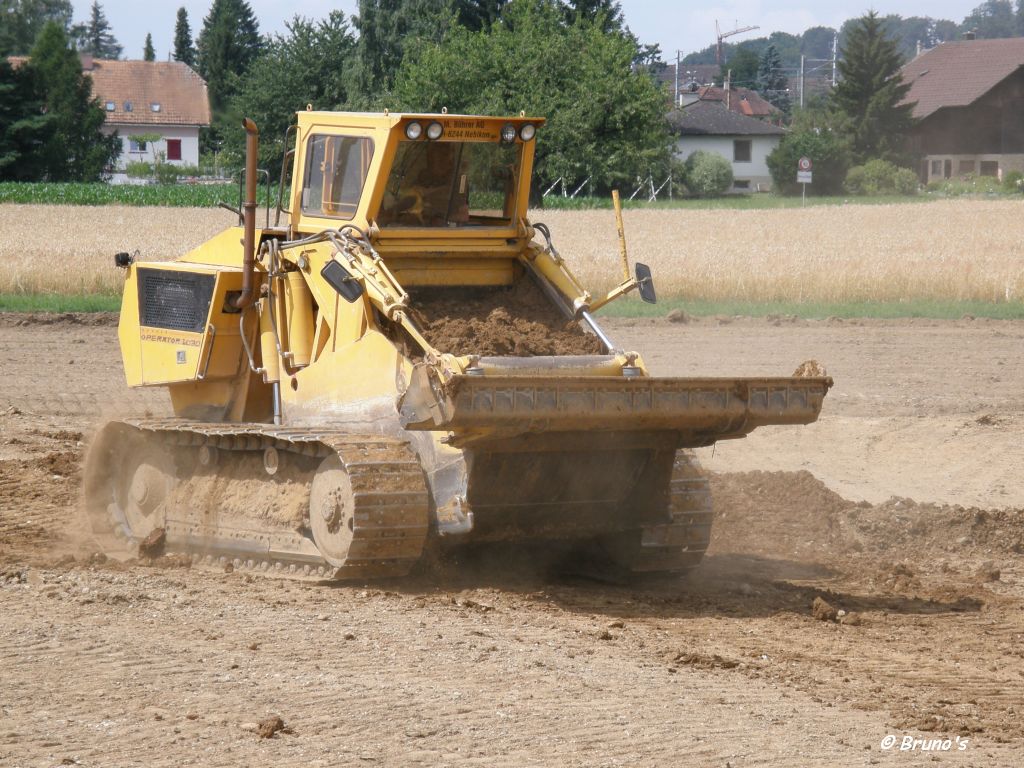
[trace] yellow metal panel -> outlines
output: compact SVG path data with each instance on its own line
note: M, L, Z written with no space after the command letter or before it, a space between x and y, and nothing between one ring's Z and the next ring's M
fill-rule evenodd
M118 338L121 351L126 382L130 388L143 385L141 347L139 328L139 316L136 267L132 265L127 268L118 329Z
M354 427L363 420L371 424L396 415L397 373L409 364L390 341L378 331L369 331L356 341L332 349L328 347L315 364L296 372L281 388L285 420L291 424L316 424L328 421L343 421Z

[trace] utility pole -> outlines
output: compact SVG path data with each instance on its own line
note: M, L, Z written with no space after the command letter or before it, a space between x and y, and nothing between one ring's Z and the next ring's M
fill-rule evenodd
M674 97L674 108L678 109L680 105L680 74L681 52L678 48L676 51L675 78Z
M726 107L728 111L731 107L731 69L727 69L727 74L724 82L724 86L726 101Z
M832 51L832 86L834 89L837 85L837 68L838 46L838 31L834 32Z
M804 107L805 74L805 55L802 54L800 62L799 85L799 103L800 109Z

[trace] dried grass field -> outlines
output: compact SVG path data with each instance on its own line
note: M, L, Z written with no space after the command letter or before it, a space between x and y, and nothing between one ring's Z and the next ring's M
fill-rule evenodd
M796 302L1019 301L1024 297L1024 218L1019 201L951 200L925 204L820 206L803 209L741 210L629 210L624 213L630 258L651 265L662 297L714 301ZM166 259L178 256L235 221L231 213L217 209L44 206L0 204L0 294L78 294L119 292L122 277L111 263L114 252L139 250L144 259ZM617 283L619 265L613 213L607 210L577 211L537 211L530 218L549 223L560 251L584 282L597 290Z

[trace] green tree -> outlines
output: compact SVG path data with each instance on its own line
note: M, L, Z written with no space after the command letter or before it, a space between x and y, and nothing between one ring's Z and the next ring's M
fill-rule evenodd
M567 22L572 24L582 20L599 26L603 32L621 32L623 28L623 20L621 6L618 0L565 0Z
M47 113L53 116L54 130L48 142L41 148L46 166L42 169L45 179L55 181L89 181L99 179L120 153L120 140L116 133L107 137L101 130L106 115L97 100L92 97L92 79L82 73L78 52L69 42L61 25L51 22L44 27L32 51L29 66L33 72L39 95L43 101Z
M98 0L94 0L90 9L90 18L88 22L75 25L71 31L78 44L79 50L100 59L117 59L121 56L123 49L112 33L110 25Z
M499 19L508 0L453 0L452 7L458 24L471 30L478 31L489 29L493 23Z
M780 143L767 158L767 162L775 190L783 194L799 194L800 188L796 181L797 164L800 157L809 157L813 164L813 182L812 191L816 194L840 194L851 162L849 137L852 131L850 120L843 114L830 108L825 104L816 103L794 111L793 119L788 133L782 137Z
M0 44L0 56L28 55L39 33L47 22L54 21L66 30L70 27L73 10L71 0L0 0Z
M729 55L727 60L721 67L720 77L723 84L731 72L730 84L734 87L743 87L752 88L756 86L757 77L760 61L758 55L749 47L740 45L734 48Z
M800 52L808 58L817 59L826 59L831 58L834 37L836 30L830 27L818 26L807 29L802 35Z
M240 77L245 74L261 52L262 45L257 22L250 5L246 0L213 0L198 39L198 62L199 72L207 82L211 105L216 114L221 112L236 89Z
M438 44L455 24L456 12L449 0L359 0L358 13L352 20L358 33L357 55L352 71L359 96L353 101L356 106L367 107L382 103L391 87L396 73L403 61L408 48L422 42Z
M902 63L895 41L886 34L883 20L871 10L851 28L838 65L841 79L831 95L832 104L849 119L851 127L851 146L854 162L859 165L871 158L898 160L902 154L905 135L913 124L912 105L902 103L911 86L903 82L900 69Z
M232 99L229 112L234 126L238 125L242 117L250 117L258 124L261 134L259 165L274 174L278 174L284 151L283 141L286 128L295 122L294 112L304 109L308 102L321 109L336 109L346 104L349 94L345 69L355 55L356 41L343 12L334 10L325 19L315 22L297 16L286 25L287 34L274 36L268 43L265 53L253 65L240 82L238 92ZM244 153L245 133L234 127L225 133L225 147L228 162L240 165Z
M986 0L972 10L964 19L960 27L963 32L975 31L978 38L989 39L1014 37L1018 32L1018 23L1010 0Z
M571 25L565 23L561 6L551 0L513 0L488 34L455 27L441 44L422 40L408 55L395 79L393 107L413 110L436 111L446 106L452 111L491 115L527 113L548 119L537 135L535 189L562 176L581 181L590 175L597 190L628 183L654 169L660 172L669 165L671 140L664 117L664 94L647 74L632 67L637 51L633 38L625 33L604 33L599 25L583 20Z
M788 88L788 78L783 70L781 58L774 44L769 44L762 55L759 65L757 77L757 90L771 103L785 112L789 111L791 103Z
M174 34L174 49L173 56L175 60L182 62L194 68L196 62L196 50L192 40L192 35L186 8L181 6L177 12Z
M155 61L155 51L153 45L151 33L147 33L145 41L143 56L143 60L149 62Z
M28 66L14 68L6 61L0 58L0 181L32 181L43 177L44 172L42 148L48 144L55 128L54 116L46 112L44 102L34 81L34 71Z

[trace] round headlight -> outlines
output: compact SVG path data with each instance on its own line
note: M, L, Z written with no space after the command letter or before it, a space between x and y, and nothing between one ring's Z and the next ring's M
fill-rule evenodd
M515 141L516 135L516 127L512 124L505 124L501 130L501 139L503 142L510 143Z
M443 127L441 123L434 121L427 126L426 133L428 140L436 140L440 138L443 132Z
M407 124L405 130L405 134L408 139L413 141L417 140L422 136L423 130L422 124L414 121Z
M519 131L519 135L522 141L527 142L533 139L536 133L536 125L528 123L522 125Z

